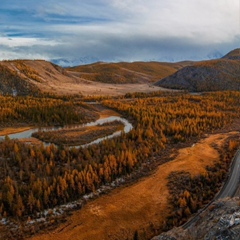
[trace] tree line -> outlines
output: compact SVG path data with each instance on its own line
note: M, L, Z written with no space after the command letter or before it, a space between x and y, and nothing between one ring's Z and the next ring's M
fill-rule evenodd
M95 117L86 115L87 109L80 103L73 102L72 100L48 97L35 97L31 96L25 97L17 96L19 97L7 96L0 96L0 125L4 127L4 126L25 125L40 125L45 126L60 125L87 122Z

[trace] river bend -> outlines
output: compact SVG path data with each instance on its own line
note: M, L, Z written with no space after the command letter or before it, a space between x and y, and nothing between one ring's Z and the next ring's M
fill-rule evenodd
M123 131L126 133L130 132L132 130L133 126L127 119L117 116L109 116L111 117L102 118L95 121L84 124L72 125L68 125L61 127L54 127L34 128L21 132L7 135L11 139L24 139L31 138L33 133L40 131L50 131L63 130L67 130L74 129L82 127L88 127L100 125L111 122L115 121L119 121L123 123L124 127ZM81 145L71 146L72 147L85 147L90 145L99 143L104 140L112 138L121 135L122 131L117 131L113 133L113 134L105 136L106 137L99 138L89 143ZM0 136L0 140L4 140L5 136ZM43 145L48 145L52 143L48 143L42 142L45 144Z

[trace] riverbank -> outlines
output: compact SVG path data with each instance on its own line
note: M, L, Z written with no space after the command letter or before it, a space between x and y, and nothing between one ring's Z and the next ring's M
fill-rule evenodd
M120 117L121 115L115 111L110 109L106 107L105 107L99 103L99 104L94 105L94 109L99 116L96 120L103 119L113 116L117 116ZM36 126L32 126L16 127L13 126L13 127L0 128L0 136L5 136L13 134L21 133L32 129L35 128L36 128ZM41 127L40 125L39 128Z
M33 126L28 126L26 127L15 127L0 129L0 136L6 136L12 134L19 133L30 130L31 129L35 127Z
M124 126L122 122L115 121L113 122L107 122L101 125L85 127L76 128L72 129L67 129L52 131L41 131L33 133L32 136L44 142L48 143L52 143L56 145L70 146L74 146L87 144L96 140L112 134L118 131L122 131L124 128Z
M102 119L107 118L112 116L116 116L120 117L122 115L117 112L104 106L99 103L100 104L96 104L92 105L96 111L99 115L99 119Z

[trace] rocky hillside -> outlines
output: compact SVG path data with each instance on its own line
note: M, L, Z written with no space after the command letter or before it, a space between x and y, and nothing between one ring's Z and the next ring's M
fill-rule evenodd
M181 227L175 228L168 232L155 237L151 240L184 240L188 239L195 240L201 240L210 239L208 240L217 239L225 239L240 240L240 214L239 197L235 197L237 198L229 199L219 200L213 203L209 206L207 210L203 212L197 222L193 224L189 228L185 230Z
M159 79L161 79L174 73L178 70L184 67L192 64L192 62L186 62L172 63L150 62L138 62L128 63L124 62L120 63L104 63L100 62L92 64L73 67L66 69L70 72L82 78L89 80L98 82L111 83L118 83L122 84L127 83L148 83L155 82Z
M155 83L155 85L162 87L176 89L182 89L195 92L208 91L234 90L240 90L240 49L236 49L225 56L221 59L208 61L204 61L196 63L191 66L184 67L175 73Z

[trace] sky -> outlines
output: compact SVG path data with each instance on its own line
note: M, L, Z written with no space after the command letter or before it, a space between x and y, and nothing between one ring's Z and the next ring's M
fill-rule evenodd
M19 59L35 59L54 60L63 65L69 65L89 63L97 61L113 62L124 61L168 61L199 60L219 57L236 48L240 48L240 0L118 0L16 0L1 0L0 7L0 60Z

